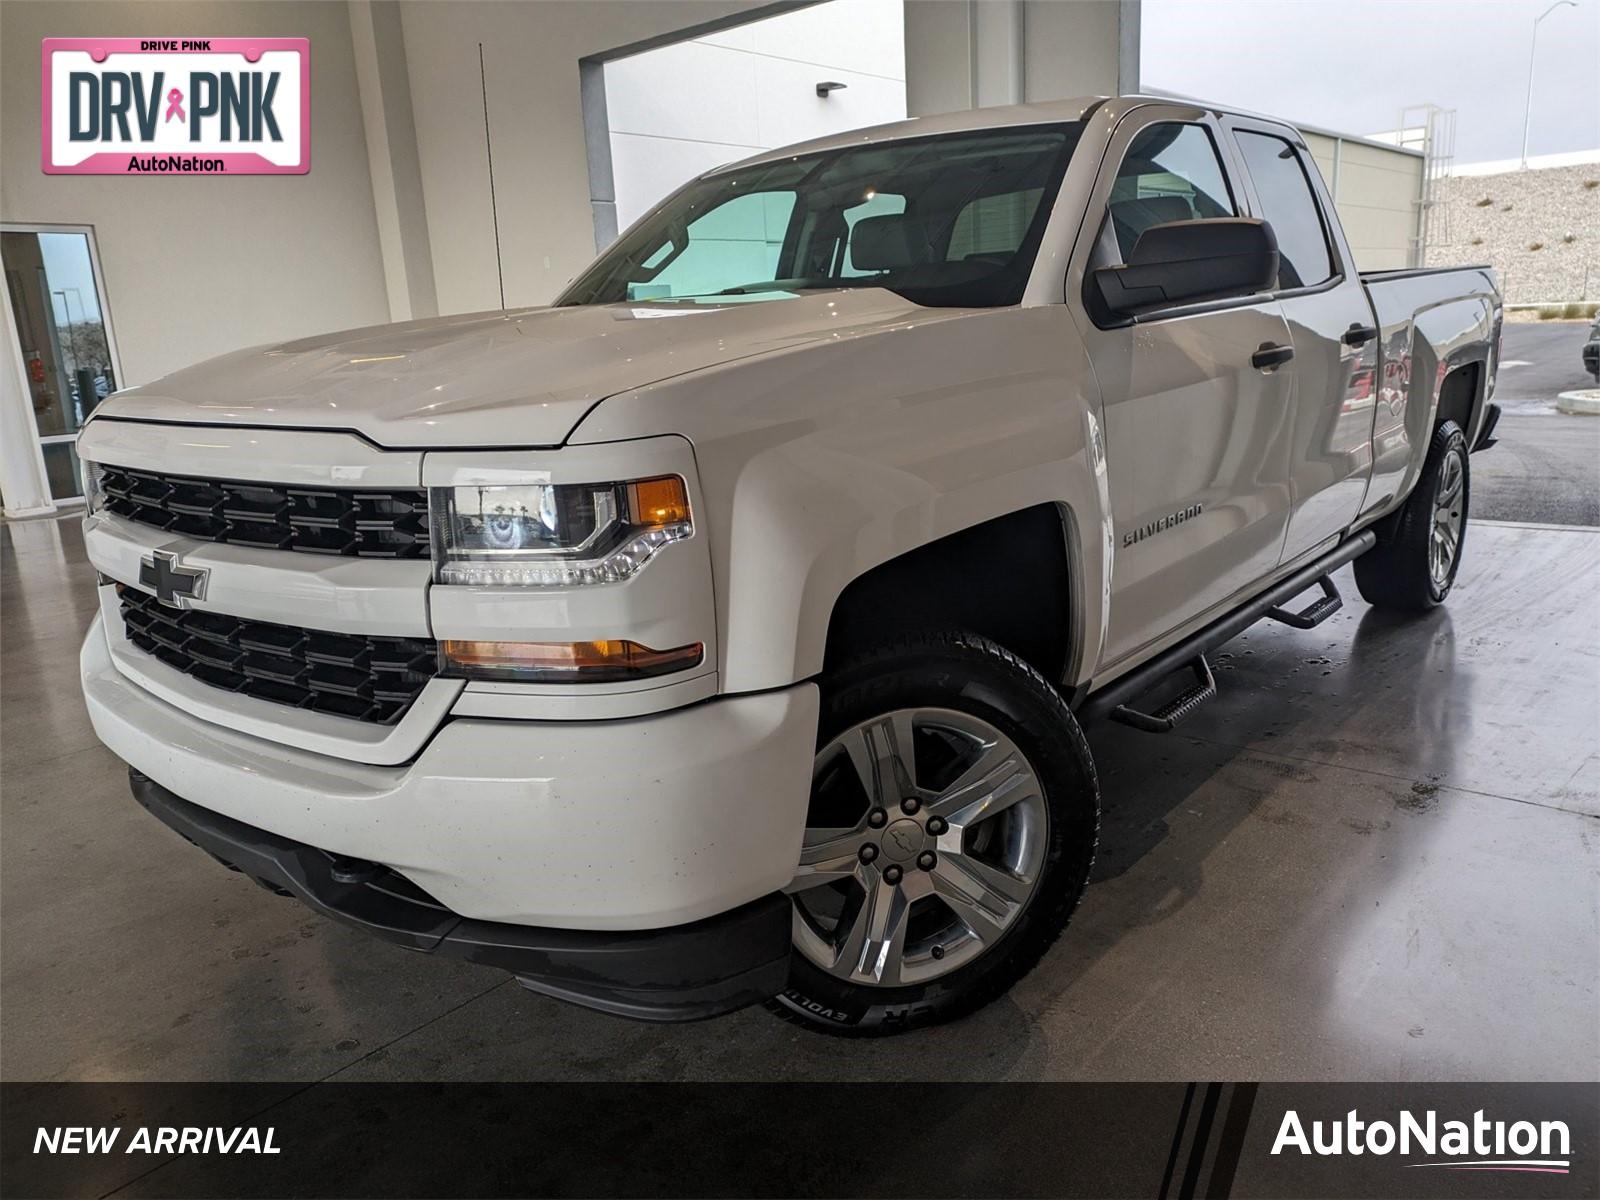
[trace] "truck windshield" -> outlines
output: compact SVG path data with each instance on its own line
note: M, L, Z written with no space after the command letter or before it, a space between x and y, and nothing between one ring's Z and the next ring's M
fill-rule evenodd
M775 300L812 290L877 286L927 306L987 307L1019 302L1065 168L1082 129L1079 123L974 131L838 149L723 171L692 181L615 242L557 301L558 307L629 302L671 304Z

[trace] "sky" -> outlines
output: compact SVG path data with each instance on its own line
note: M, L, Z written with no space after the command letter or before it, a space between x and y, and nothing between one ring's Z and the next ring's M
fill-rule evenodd
M97 293L85 234L40 234L40 245L47 279L52 290L57 323L99 320L99 309ZM58 289L67 295L53 295Z
M1429 103L1457 110L1455 163L1463 164L1520 157L1532 23L1553 0L1142 0L1141 85L1191 95L1345 133L1369 134L1397 128L1404 106ZM1530 155L1600 149L1600 0L1577 0L1577 8L1559 7L1540 23L1529 146Z

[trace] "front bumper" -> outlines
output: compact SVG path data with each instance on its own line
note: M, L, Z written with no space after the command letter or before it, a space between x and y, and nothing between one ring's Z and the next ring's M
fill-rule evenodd
M725 913L683 926L643 932L593 932L531 927L463 918L382 865L337 856L225 817L177 796L137 770L130 770L132 792L140 804L165 824L224 863L274 891L295 897L321 914L416 951L445 954L508 970L529 989L620 1016L657 1021L686 1021L719 1015L774 995L786 985L790 944L790 903L777 892Z
M811 683L769 693L723 698L644 717L603 721L524 721L460 718L445 721L409 762L394 767L352 762L212 724L169 704L124 675L113 661L102 622L97 619L85 640L80 665L85 702L98 737L121 759L168 790L235 821L336 855L382 863L464 918L536 927L628 931L684 925L723 913L782 889L792 878L805 822L817 717L817 690Z

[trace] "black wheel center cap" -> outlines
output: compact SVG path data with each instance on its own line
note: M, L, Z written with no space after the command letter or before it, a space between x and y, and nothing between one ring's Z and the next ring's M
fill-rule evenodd
M886 859L896 862L906 862L914 859L925 845L925 835L922 827L916 820L902 819L887 826L882 835L882 851Z

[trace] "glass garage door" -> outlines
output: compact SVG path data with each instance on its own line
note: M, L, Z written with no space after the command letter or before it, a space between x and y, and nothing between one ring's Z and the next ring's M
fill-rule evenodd
M15 324L8 333L16 338L27 379L27 400L37 432L51 497L58 502L82 496L73 438L96 404L118 386L113 347L90 234L84 230L8 225L0 233L0 251Z

